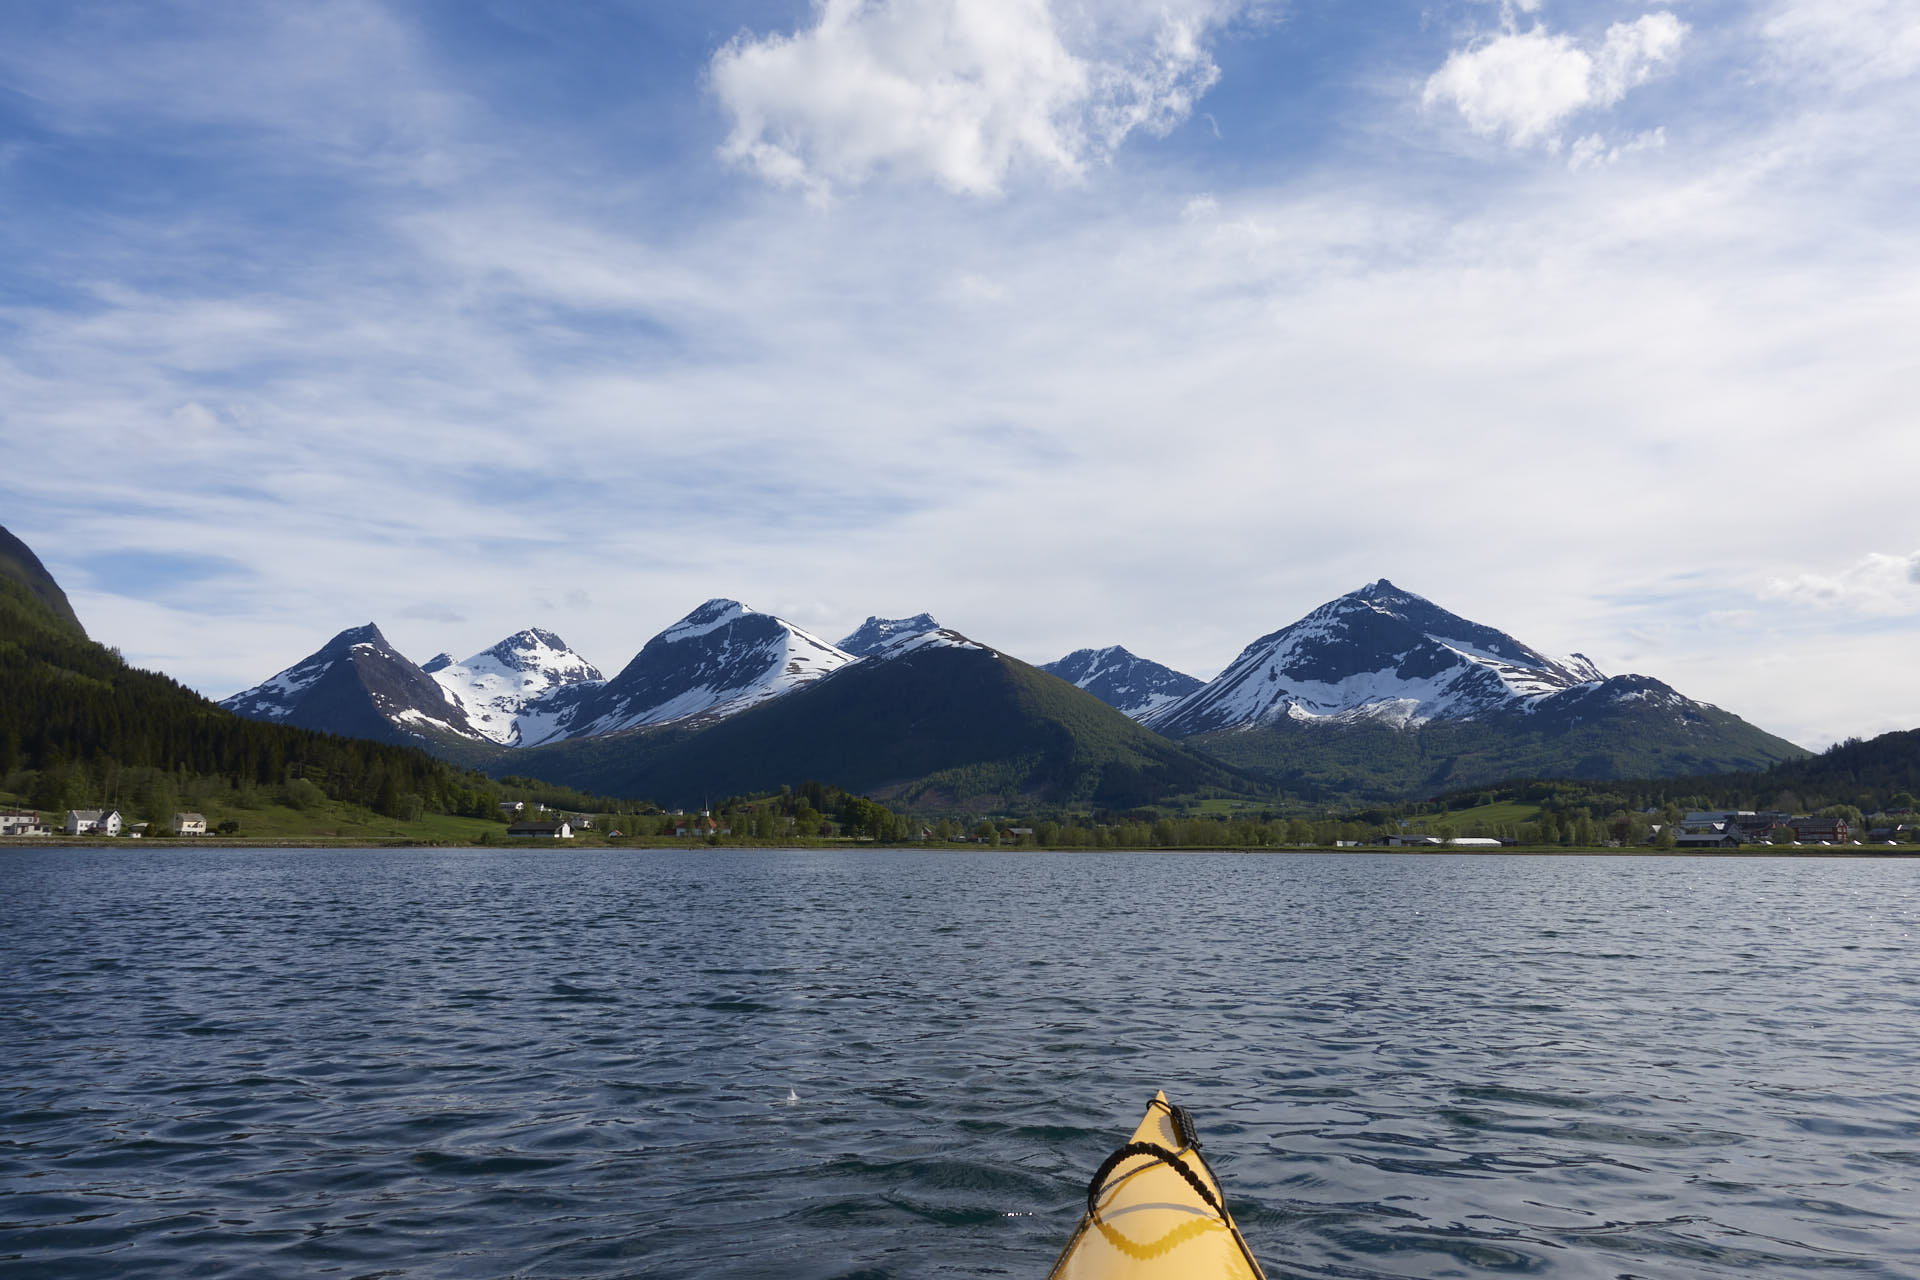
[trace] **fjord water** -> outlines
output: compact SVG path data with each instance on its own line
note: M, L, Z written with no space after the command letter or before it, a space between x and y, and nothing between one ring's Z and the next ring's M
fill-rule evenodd
M1272 1277L1920 1276L1920 861L883 852L212 852L147 846L0 853L0 1253L6 1276L1041 1276L1079 1217L1086 1177L1161 1087L1192 1109L1240 1224Z

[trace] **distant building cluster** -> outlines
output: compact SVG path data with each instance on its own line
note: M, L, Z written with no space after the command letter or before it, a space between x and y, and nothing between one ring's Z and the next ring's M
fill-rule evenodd
M1737 848L1747 845L1840 845L1866 843L1898 843L1914 829L1905 823L1856 833L1846 818L1802 815L1778 811L1739 811L1694 811L1685 815L1674 834L1675 848Z
M0 810L0 836L43 837L57 834L114 838L140 838L147 834L150 824L145 822L128 823L118 810L77 809L66 811L64 823L57 828L37 811L17 810ZM206 835L208 831L207 819L201 813L179 812L171 816L168 827L172 834L178 836Z

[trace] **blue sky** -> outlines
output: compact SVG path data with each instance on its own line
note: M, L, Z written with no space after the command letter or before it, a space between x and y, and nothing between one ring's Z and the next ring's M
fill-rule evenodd
M729 595L836 639L870 613L939 619L1031 661L1115 642L1203 677L1315 605L1381 576L1540 647L1655 676L1808 745L1920 724L1919 220L1920 3L1888 0L1354 4L1217 0L869 0L865 3L145 3L0 4L0 520L42 554L95 636L218 697L259 681L345 627L373 619L411 657L473 653L523 625L548 626L609 671L706 597Z

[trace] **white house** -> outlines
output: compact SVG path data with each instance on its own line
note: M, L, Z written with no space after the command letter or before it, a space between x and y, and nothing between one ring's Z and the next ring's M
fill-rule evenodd
M68 812L64 831L70 835L81 835L86 834L116 837L121 834L123 823L121 814L117 811L87 810L73 810Z
M33 811L0 810L0 836L15 835L26 836L51 834L49 828L42 822L38 813Z
M207 821L203 814L189 812L172 814L172 829L176 835L205 835L207 831Z

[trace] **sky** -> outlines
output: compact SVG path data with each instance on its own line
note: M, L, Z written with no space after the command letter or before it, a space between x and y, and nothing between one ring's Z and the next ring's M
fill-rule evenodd
M1035 663L1109 643L1208 678L1253 640L1379 577L1537 647L1656 677L1811 748L1920 723L1920 0L1369 0L580 0L311 0L281 4L0 0L0 520L46 561L94 637L217 698L252 685L368 620L413 659L474 653L527 625L549 628L609 673L704 599L729 596L836 640L868 617L931 612L944 624Z

